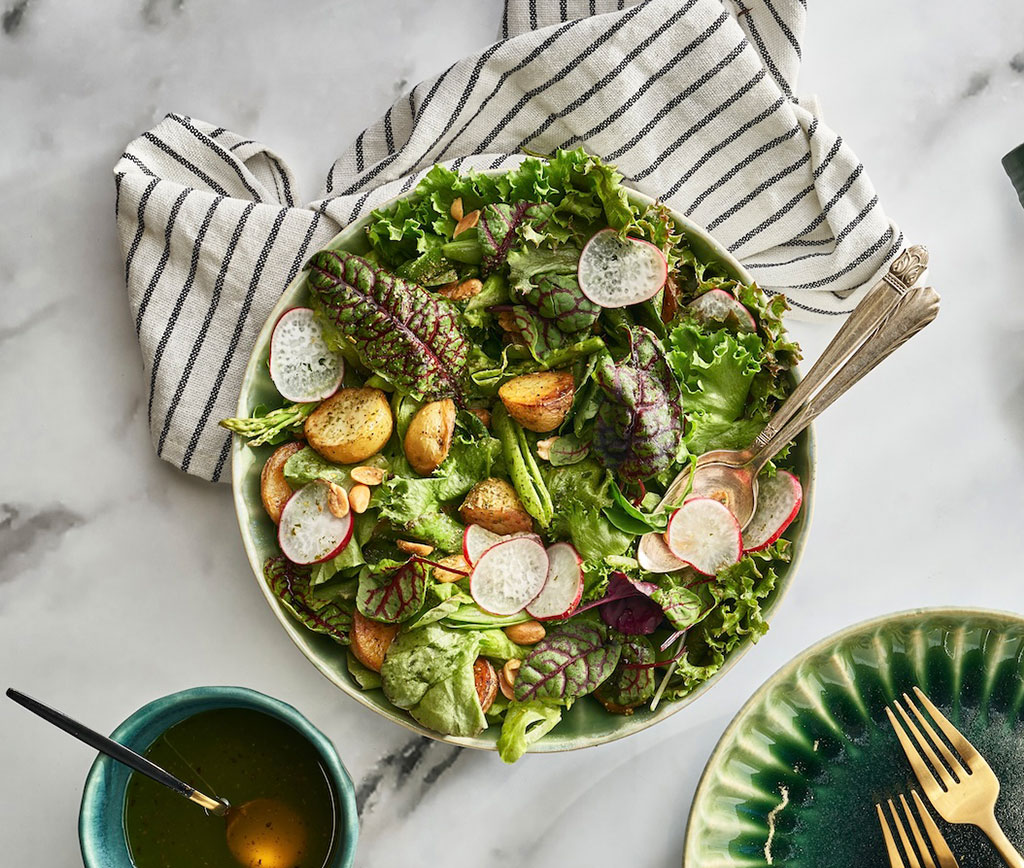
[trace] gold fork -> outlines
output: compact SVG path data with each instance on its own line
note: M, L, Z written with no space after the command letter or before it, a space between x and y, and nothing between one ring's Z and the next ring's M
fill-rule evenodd
M939 736L908 695L904 692L903 699L918 721L920 729L898 701L892 702L915 741L910 738L892 710L887 707L886 712L920 785L934 808L946 821L955 824L971 824L977 826L990 840L1010 868L1024 868L1024 860L1005 835L995 818L994 809L1000 787L999 782L989 765L973 746L941 713L919 688L914 687L914 692L958 754L959 759Z
M881 805L876 803L876 808L886 846L891 868L960 868L958 863L930 814L929 814L916 790L911 793L935 857L930 852L920 828L905 798L901 793L899 798L916 847L912 843L891 799L887 803L906 857L906 861L902 858Z

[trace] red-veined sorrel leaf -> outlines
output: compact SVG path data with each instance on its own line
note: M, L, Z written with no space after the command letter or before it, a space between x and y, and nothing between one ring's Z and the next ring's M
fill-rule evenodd
M619 664L613 673L596 691L596 696L602 703L614 705L621 709L632 709L652 698L656 688L655 667L656 653L650 640L646 636L634 635L623 638L622 651Z
M608 640L607 630L603 624L590 621L570 621L553 630L537 644L523 663L515 682L514 691L516 701L522 702L534 699L549 700L571 700L590 693L611 674L618 662L621 650L620 642Z
M630 355L617 364L608 357L600 358L593 377L606 396L598 411L594 429L593 448L605 465L627 480L636 481L647 479L668 468L676 455L682 434L682 417L680 387L667 363L661 344L653 333L640 325L629 328Z
M665 616L676 630L680 631L689 629L705 617L710 610L705 608L699 596L687 587L671 587L663 588L659 587L650 597L662 607Z
M411 560L395 569L383 572L366 572L360 576L356 600L357 609L364 615L376 621L388 623L399 623L415 616L423 606L426 594L426 568L419 559Z
M349 644L352 614L337 601L326 601L315 598L310 591L311 567L294 564L283 556L269 557L264 564L264 577L276 597L309 629L328 635L341 644Z
M385 378L401 391L421 400L431 401L449 397L461 399L469 344L459 328L456 313L444 302L417 285L395 276L355 255L339 251L320 251L309 261L309 282L314 299L330 321L351 341L364 364Z

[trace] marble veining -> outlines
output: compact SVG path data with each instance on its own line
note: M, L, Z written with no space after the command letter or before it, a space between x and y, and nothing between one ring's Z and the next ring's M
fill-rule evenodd
M944 296L937 322L858 386L820 421L816 515L803 565L769 635L708 695L672 719L628 739L589 751L531 757L505 768L494 755L444 746L387 723L331 687L291 644L262 598L241 550L229 491L179 474L154 458L145 419L145 387L114 229L112 166L127 141L171 111L185 112L266 142L297 172L300 198L314 198L335 156L404 91L492 39L501 20L501 0L448 0L444 5L411 0L199 3L186 0L0 0L0 395L0 670L10 683L108 731L136 707L158 696L196 684L243 684L292 702L333 738L357 785L362 828L357 865L556 866L587 864L679 865L688 804L706 759L726 724L758 684L802 648L855 620L922 605L961 604L1024 610L1016 549L1024 507L1024 215L998 160L1024 138L1024 4L1011 0L972 5L936 0L923 17L917 5L861 0L811 4L799 94L817 94L828 121L853 145L909 241L927 243L933 256L930 280ZM5 864L56 867L78 863L75 817L90 753L8 703L0 703L0 832ZM796 324L794 330L812 359L830 338L829 328ZM897 486L908 466L919 467L913 485Z

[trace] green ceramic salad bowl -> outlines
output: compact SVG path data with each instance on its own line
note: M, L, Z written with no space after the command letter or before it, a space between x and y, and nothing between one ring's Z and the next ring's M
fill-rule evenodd
M491 726L473 737L443 735L418 724L409 715L392 705L379 689L365 691L355 682L346 663L347 649L325 635L312 632L299 623L276 598L262 575L266 558L279 554L275 525L266 514L260 498L260 471L274 447L253 448L237 437L232 446L232 478L233 494L245 549L259 585L286 632L310 661L333 683L358 702L413 732L465 747L494 750L501 727ZM705 693L749 650L750 640L745 638L731 651L719 671L683 698L664 702L653 712L645 704L629 715L611 714L592 699L578 701L565 713L560 724L529 748L533 753L580 749L619 739L642 730L674 714ZM291 308L308 304L309 295L306 276L301 273L286 289L258 337L244 376L237 416L246 418L257 405L278 406L281 399L269 376L267 361L272 332L281 314ZM786 535L791 541L791 561L781 567L776 587L762 603L762 611L768 621L794 577L805 544L813 502L815 460L812 434L809 430L799 437L791 457L794 470L803 484L803 504L798 517ZM707 233L675 211L670 214L700 261L718 261L730 277L748 285L752 280L739 263ZM346 227L326 247L361 255L370 249L365 230L371 219L370 215ZM636 206L652 205L651 199L630 190L629 197Z
M749 700L723 735L709 761L694 798L687 829L683 864L689 868L784 865L788 868L844 868L888 864L874 805L920 788L885 716L885 707L914 686L920 687L988 761L1002 785L995 815L1016 847L1024 847L1024 774L1024 617L1017 614L958 608L936 608L897 613L852 626L810 647L773 675ZM984 868L1002 863L994 849L975 827L952 826L935 817L962 868Z

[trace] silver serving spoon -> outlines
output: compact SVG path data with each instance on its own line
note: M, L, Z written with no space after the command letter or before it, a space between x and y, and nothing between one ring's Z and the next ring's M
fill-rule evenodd
M224 817L227 823L226 834L228 848L240 865L255 868L288 868L300 862L305 845L306 832L303 822L291 808L274 799L255 799L237 807L229 805L226 799L207 796L131 749L91 729L56 710L12 688L7 688L6 696L87 745L176 792L215 815Z
M927 267L928 257L924 247L913 247L901 254L881 281L873 287L856 308L816 362L749 448L741 450L716 450L700 456L693 471L685 468L669 486L659 505L674 504L686 494L713 497L727 506L744 529L756 510L759 472L776 454L857 381L937 316L940 296L930 287L909 289ZM651 532L641 539L638 554L642 566L650 572L667 572L679 569L682 563L670 553L661 534Z

